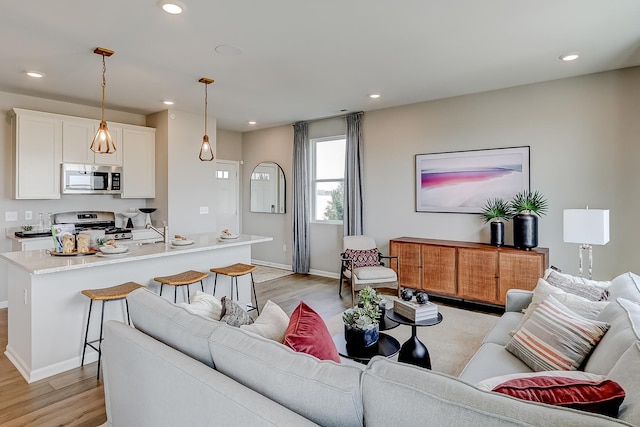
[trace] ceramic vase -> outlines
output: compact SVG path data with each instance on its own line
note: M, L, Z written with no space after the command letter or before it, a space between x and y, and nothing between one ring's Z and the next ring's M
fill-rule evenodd
M373 328L365 330L359 329L346 324L345 325L345 338L347 347L351 351L356 351L365 349L377 343L379 338L379 324L376 324Z
M538 233L537 216L533 214L523 213L519 213L513 218L514 247L522 249L529 250L538 246Z
M504 230L505 226L504 222L500 221L493 221L490 223L491 237L491 245L498 246L504 246Z

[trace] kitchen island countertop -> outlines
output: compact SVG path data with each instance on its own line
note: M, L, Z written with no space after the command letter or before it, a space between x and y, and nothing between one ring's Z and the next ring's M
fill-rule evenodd
M102 254L69 256L51 256L48 250L41 250L0 253L0 257L23 270L31 274L37 275L114 264L126 263L146 259L163 257L181 254L193 253L271 241L271 237L251 235L241 235L236 239L222 239L215 233L202 233L184 236L194 241L192 245L175 246L170 243L136 243L135 241L117 242L118 245L129 246L129 252L115 256L100 256Z

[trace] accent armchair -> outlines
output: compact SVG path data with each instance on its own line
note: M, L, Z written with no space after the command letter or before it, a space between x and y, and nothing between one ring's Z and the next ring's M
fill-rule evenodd
M392 268L385 266L383 260L388 259L390 264L395 259L396 269L399 273L399 260L397 256L383 256L376 246L375 240L371 237L359 235L360 236L345 236L343 239L343 248L344 252L341 255L341 269L340 276L339 295L341 296L343 281L346 280L351 283L352 303L353 307L355 304L355 297L356 293L367 285L373 288L384 288L395 289L398 296L400 295L400 284L398 278L398 274Z

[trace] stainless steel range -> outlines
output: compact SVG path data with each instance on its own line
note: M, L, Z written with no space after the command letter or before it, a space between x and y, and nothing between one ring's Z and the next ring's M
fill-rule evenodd
M79 211L75 212L70 212L58 213L53 215L53 224L74 224L77 232L92 230L96 230L103 231L105 236L117 240L131 240L133 237L131 230L115 227L115 213L106 211Z

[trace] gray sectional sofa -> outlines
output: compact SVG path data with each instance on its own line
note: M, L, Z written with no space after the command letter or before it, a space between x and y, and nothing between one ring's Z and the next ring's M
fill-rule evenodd
M458 379L376 356L368 365L338 364L295 352L281 344L240 329L195 315L141 288L127 297L134 328L115 321L106 322L103 352L104 380L108 425L117 427L143 426L301 426L308 425L341 426L483 426L539 425L586 426L640 425L640 345L638 341L639 317L613 305L604 315L612 325L585 367L609 376L623 386L627 395L617 419L575 410L528 402L476 388L473 384L489 377L510 373L529 372L528 368L504 349L510 331L518 322L531 297L531 292L511 291L508 296L507 310ZM630 273L615 278L612 285L612 305L618 296L640 302L640 278Z

